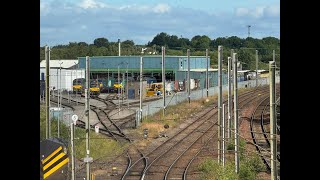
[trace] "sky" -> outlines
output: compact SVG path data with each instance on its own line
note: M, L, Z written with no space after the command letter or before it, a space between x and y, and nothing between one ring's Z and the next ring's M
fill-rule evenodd
M206 35L211 38L237 36L245 39L248 35L248 25L250 25L250 37L257 38L269 37L270 36L280 38L280 0L40 0L40 46L48 45L51 46L73 42L85 42L89 44L93 43L94 39L102 37L106 38L110 41L114 42L120 39L121 41L132 40L137 44L142 45L146 44L154 38L159 33L164 32L170 35L175 35L190 39L197 35Z

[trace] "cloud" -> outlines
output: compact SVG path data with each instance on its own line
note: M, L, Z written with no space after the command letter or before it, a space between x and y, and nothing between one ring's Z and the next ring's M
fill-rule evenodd
M251 9L245 8L239 8L235 9L234 13L224 14L214 13L216 14L210 14L204 11L189 8L175 7L171 7L166 4L160 3L152 5L140 4L113 5L107 4L102 4L95 0L86 0L76 4L69 4L64 1L54 1L44 3L40 3L40 45L47 44L67 44L70 42L78 42L82 41L92 44L95 38L104 37L111 41L115 42L119 38L124 41L128 39L132 40L137 44L145 44L153 39L154 36L161 32L165 32L171 35L175 35L191 39L194 35L206 35L213 39L220 37L230 36L247 37L247 24L251 25L251 37L279 36L280 27L279 8L276 6L268 6Z
M280 6L276 5L272 6L268 6L266 7L264 12L266 16L271 16L273 17L280 16Z
M44 2L40 2L40 15L45 15L49 13L50 13L49 4L50 3Z
M91 8L102 8L107 7L107 5L103 3L97 1L91 0L83 0L80 4L79 2L79 7L86 9Z
M249 14L249 9L245 8L237 8L235 11L235 15L240 17L241 16L245 16Z
M267 17L275 17L280 16L280 6L276 5L272 6L263 6L265 7L260 6L253 9L246 8L240 7L235 9L235 13L234 11L235 16L240 17L260 18Z
M121 11L141 13L152 13L150 12L156 13L160 13L158 14L169 12L170 10L170 6L167 4L159 3L161 4L156 4L155 6L145 5L131 4L133 5L123 5L118 8L114 7L113 8Z
M159 13L164 13L169 11L170 9L169 5L165 4L160 4L156 5L153 9L154 12Z
M81 29L87 29L87 26L85 25L81 25Z

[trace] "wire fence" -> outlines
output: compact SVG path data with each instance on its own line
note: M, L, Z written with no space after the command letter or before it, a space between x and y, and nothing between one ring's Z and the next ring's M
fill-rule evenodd
M164 105L163 103L163 99L159 99L159 100L148 103L142 107L142 118L152 115L162 110L163 110ZM175 105L188 100L188 92L178 92L171 95L167 95L165 101L166 102L165 107ZM190 95L190 99L193 100L198 100L206 97L206 89L201 89L199 90L191 91ZM251 88L256 86L256 80L254 79L255 80L250 80L246 81L238 82L238 89L247 88ZM208 88L209 96L213 96L218 94L219 90L218 86ZM269 83L269 78L260 78L258 81L258 86L268 85ZM228 90L228 86L227 85L223 85L222 89L226 92ZM280 77L276 75L276 83L280 83Z

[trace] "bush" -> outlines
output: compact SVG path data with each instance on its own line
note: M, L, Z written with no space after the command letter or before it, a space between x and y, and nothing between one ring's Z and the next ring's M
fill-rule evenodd
M209 159L206 160L199 165L198 170L202 172L203 172L201 179L204 180L253 180L257 179L256 177L258 173L258 172L265 171L265 166L260 157L256 154L251 154L247 157L243 155L243 160L240 160L239 174L236 174L235 171L234 161L226 162L226 165L224 169L223 166L218 164L217 160Z
M243 159L244 160L240 161L240 166L239 177L240 179L251 180L255 180L258 173L265 170L265 166L263 162L260 157L256 154L251 154L247 157L243 157Z
M227 150L234 150L234 146L233 142L229 142L227 145Z
M233 166L232 162L227 162L225 167L224 169L222 165L219 165L217 161L212 159L208 159L199 165L199 170L203 172L203 174L201 177L201 179L210 180L236 180L238 179L238 175L234 172L234 164Z

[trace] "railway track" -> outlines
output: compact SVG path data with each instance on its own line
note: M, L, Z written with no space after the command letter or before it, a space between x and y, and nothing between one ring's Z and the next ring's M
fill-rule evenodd
M261 101L254 111L253 111L250 122L250 130L253 142L263 161L266 165L266 166L269 171L271 170L270 153L270 144L269 137L268 133L270 132L269 122L269 116L268 112L269 108L269 96ZM277 160L278 172L281 172L280 171L280 153L277 153ZM280 147L278 143L277 144L277 149L281 148ZM265 125L269 125L266 129ZM280 175L279 173L277 174Z
M172 153L171 157L164 157L166 156L170 156L170 152L180 152L181 155L181 150L187 148L181 148L181 146L190 146L190 142L195 142L193 140L204 134L209 131L209 129L213 127L216 123L210 122L210 120L217 112L216 106L215 104L212 110L211 108L208 112L204 112L202 116L192 123L191 123L186 127L178 132L174 136L170 138L161 145L154 149L146 155L150 163L146 166L139 165L138 166L139 162L135 162L126 173L124 176L128 179L135 179L140 178L142 179L150 177L146 176L151 174L153 178L159 179L160 175L159 174L163 175L167 173L166 172L168 163L166 160L171 159L175 159L179 154ZM248 92L241 95L242 96L247 96L247 99L255 97L252 96L252 92ZM256 93L262 92L265 90L255 90ZM180 148L177 148L179 144L180 144ZM172 151L173 147L176 150ZM179 157L185 157L184 155ZM179 160L177 158L175 162ZM171 168L175 165L173 164ZM169 170L167 174L171 171ZM188 143L181 143L186 142Z
M194 159L206 145L207 145L209 141L213 139L217 141L217 126L212 126L209 128L200 136L183 151L173 162L169 167L165 174L164 179L185 179L187 178L188 170L188 165L192 163L192 159ZM253 97L249 97L242 100L244 101L239 102L239 108L241 108L253 100L254 100ZM216 118L217 118L217 114L216 113L211 117ZM182 149L182 147L178 147L178 149Z
M112 138L118 142L120 143L124 141L127 142L131 143L133 141L123 133L121 129L108 115L108 114L116 105L111 101L109 96L108 95L105 99L97 97L92 98L104 103L107 107L98 107L94 105L90 105L90 109L96 114L99 121L103 128L99 129L101 134L107 135L107 136ZM136 157L146 160L143 153L134 145L132 143L132 145L128 147L127 151L125 153L128 161L128 165L126 166L130 166L132 161L137 159ZM106 166L107 164L111 165L115 162L107 163L105 162L100 164L99 159L95 159L93 166L96 164L96 166ZM81 120L78 120L79 124L75 125L78 127L86 129L85 128L85 122ZM61 104L74 110L74 107L71 106L64 102ZM124 172L120 172L119 175L112 177L117 179L121 179L121 174L124 174ZM91 129L94 130L96 124L92 124L94 125L90 125ZM78 104L83 105L85 105L85 103L79 102L78 103ZM115 158L114 159L119 159L123 154ZM120 126L126 123L128 122L121 122ZM62 97L65 101L69 99ZM77 171L81 171L84 167L82 167L82 168ZM51 99L51 101L57 102L55 100ZM127 118L127 117L120 119L123 120ZM110 123L105 123L106 121ZM70 100L73 101L75 100Z

